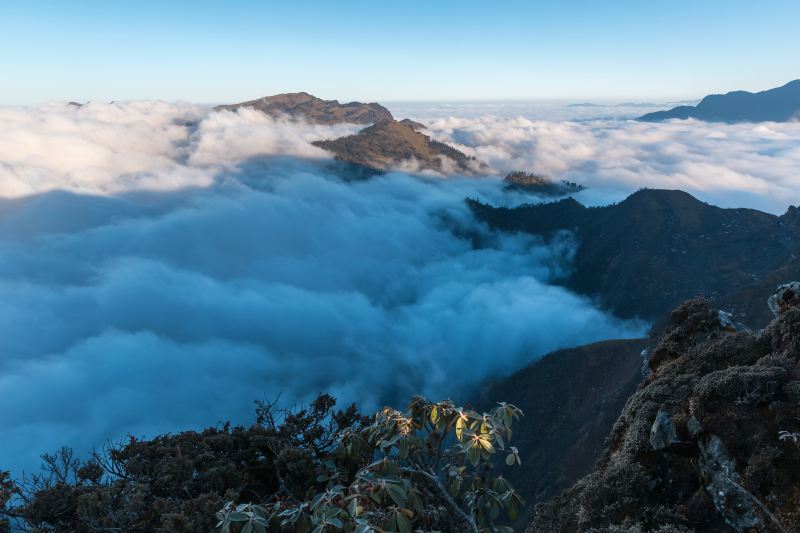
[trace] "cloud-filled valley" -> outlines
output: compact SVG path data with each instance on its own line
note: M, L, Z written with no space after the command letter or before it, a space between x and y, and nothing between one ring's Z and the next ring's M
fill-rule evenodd
M148 435L223 422L250 423L253 400L280 393L287 403L325 392L369 407L406 400L411 394L459 395L488 377L504 375L554 349L604 339L640 335L646 324L620 321L553 283L568 271L576 243L569 234L546 244L533 237L496 233L474 220L463 200L468 197L499 204L517 204L527 199L504 190L496 176L483 179L418 177L396 172L365 181L342 181L331 170L332 158L310 142L356 132L358 126L313 126L273 119L253 111L211 113L201 105L134 102L77 107L58 104L28 108L0 108L0 344L0 397L8 399L0 428L0 454L6 467L31 469L40 453L68 443L81 452L128 433ZM554 122L524 118L431 119L430 134L488 162L498 176L510 169L539 171L585 183L587 200L617 199L641 186L683 188L708 201L782 211L800 195L790 184L800 160L800 124L712 125L693 123L642 124L628 121Z

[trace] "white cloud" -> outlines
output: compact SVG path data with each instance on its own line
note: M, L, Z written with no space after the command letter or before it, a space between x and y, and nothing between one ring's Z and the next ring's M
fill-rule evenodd
M90 196L58 193L6 201L0 221L0 336L4 341L0 364L0 397L13 399L15 408L6 412L0 430L0 453L5 467L32 468L38 453L68 443L82 451L129 432L146 435L215 423L230 418L243 424L252 420L252 400L281 391L288 402L326 391L370 409L384 402L402 402L415 392L437 397L458 395L487 376L504 374L555 348L613 337L641 334L642 324L621 322L595 309L589 301L549 284L566 267L574 244L567 239L546 246L530 236L496 235L473 219L462 199L469 196L502 201L507 197L495 180L424 180L397 173L364 182L342 182L311 162L273 159L228 173L228 181L203 189L144 195Z
M358 129L355 125L319 126L274 119L253 110L213 112L202 106L151 101L147 102L89 103L81 107L59 103L33 107L0 107L0 197L19 197L58 189L91 194L112 194L140 190L162 191L209 186L224 168L252 156L291 156L330 159L329 153L310 145L312 141L351 133Z
M641 333L642 324L621 322L595 309L590 302L553 285L553 277L568 268L573 245L568 239L546 245L529 236L498 235L473 220L462 199L472 196L503 205L520 202L520 196L504 191L496 179L422 179L398 173L363 182L342 182L325 169L331 157L310 144L314 140L354 132L356 126L328 127L277 121L250 111L211 113L198 105L132 102L71 107L0 108L0 303L0 397L13 399L0 428L0 467L31 468L38 453L69 443L81 451L127 432L150 434L224 421L249 422L253 399L282 390L287 401L326 391L369 407L420 392L435 396L457 395L487 376L504 374L542 354L563 346ZM800 200L794 174L800 160L800 124L708 125L700 123L556 122L487 118L432 120L430 132L491 163L498 172L518 167L586 183L595 194L615 196L642 186L684 188L711 200L783 210L788 202Z
M781 213L791 204L800 204L800 123L720 124L697 121L676 121L664 123L643 123L632 121L553 122L518 117L504 119L492 117L470 118L437 118L428 123L432 134L487 162L499 172L517 169L545 173L583 183L596 191L587 191L587 197L597 193L604 201L611 197L617 201L640 187L683 189L707 201L726 207L751 207Z

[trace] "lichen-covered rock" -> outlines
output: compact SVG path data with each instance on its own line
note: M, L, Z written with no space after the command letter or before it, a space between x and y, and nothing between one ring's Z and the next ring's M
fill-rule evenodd
M699 467L706 483L705 487L718 512L724 517L726 523L738 531L745 531L750 528L761 527L763 524L756 511L753 497L741 486L741 478L736 470L734 461L730 456L724 443L714 434L699 442L700 456Z
M675 310L656 347L650 351L649 363L652 370L623 409L608 440L608 448L594 471L556 498L538 507L528 532L686 532L690 531L739 532L800 531L800 447L790 439L779 439L780 431L800 432L800 307L788 307L763 332L734 331L721 322L719 313L703 300L691 300ZM677 440L681 445L662 445Z
M657 414L652 426L650 434L650 445L655 450L667 449L675 446L681 443L677 435L677 431L674 423L668 411L664 409L660 409Z
M771 311L776 317L790 308L800 305L800 282L794 281L789 283L781 285L768 299L768 305Z

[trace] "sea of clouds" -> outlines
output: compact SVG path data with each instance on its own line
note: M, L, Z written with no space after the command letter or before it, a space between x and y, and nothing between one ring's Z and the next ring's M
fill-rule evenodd
M279 394L289 404L325 391L369 409L387 402L401 404L412 394L461 399L485 378L507 374L551 350L598 340L641 335L645 324L621 321L595 308L590 301L553 284L568 272L576 243L568 234L547 244L531 236L499 234L474 220L463 200L468 197L506 206L536 199L505 191L496 175L482 179L421 177L395 172L366 181L342 181L330 156L309 143L357 131L357 126L314 126L272 119L253 111L213 113L201 106L153 102L0 108L0 356L0 468L32 469L40 453L68 444L83 452L129 433L141 436L226 422L250 423L254 400ZM742 198L742 205L785 207L798 191L790 190L792 165L799 161L800 125L708 126L691 123L654 125L622 121L556 122L525 118L472 117L430 119L431 133L489 162L497 175L511 168L540 171L585 182L596 190L595 200L645 186L691 186L711 198Z
M781 215L791 205L800 205L800 122L727 124L689 120L660 123L639 122L629 119L655 109L648 107L590 106L577 113L573 107L537 104L527 110L523 104L504 104L500 109L490 108L491 114L480 114L478 103L464 104L463 115L456 104L447 106L419 103L405 104L394 110L426 123L433 136L485 161L501 174L511 170L526 170L582 183L590 188L576 197L587 204L603 204L624 199L627 195L641 187L686 190L706 202L725 207L749 207ZM568 115L581 120L561 120ZM598 119L611 113L614 119ZM508 106L514 112L502 111Z

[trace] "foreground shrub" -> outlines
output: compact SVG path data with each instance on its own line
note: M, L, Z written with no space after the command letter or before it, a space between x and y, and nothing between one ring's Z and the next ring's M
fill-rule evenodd
M415 397L405 412L385 408L369 419L352 407L336 411L334 398L323 394L307 406L289 410L277 408L276 402L257 402L256 422L251 428L225 426L141 440L132 437L80 461L68 447L43 456L42 472L15 482L0 471L0 533L6 526L6 519L30 531L69 532L116 531L138 532L153 531L188 532L223 530L232 533L278 531L409 531L417 529L448 531L504 530L494 524L502 516L516 517L521 500L504 478L492 476L491 457L504 449L508 463L520 462L515 449L504 447L511 436L511 425L521 412L506 404L482 415L447 402L433 403Z
M338 446L322 464L325 468L316 481L325 482L325 488L310 498L298 497L287 491L267 505L242 504L236 507L231 501L219 512L219 525L225 533L258 533L285 528L298 532L343 530L356 532L379 531L445 530L450 531L511 531L496 524L502 513L512 520L517 518L522 500L505 479L491 475L493 454L506 450L505 460L509 465L521 462L514 447L505 450L505 442L511 438L513 421L522 413L514 406L501 404L489 413L481 414L455 406L450 402L431 403L419 397L412 400L405 412L386 408L376 414L373 424L355 429L349 428L340 434Z

